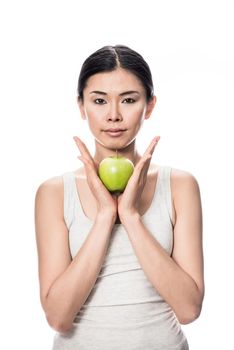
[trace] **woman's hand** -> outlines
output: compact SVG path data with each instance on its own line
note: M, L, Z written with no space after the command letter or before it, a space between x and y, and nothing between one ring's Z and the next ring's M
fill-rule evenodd
M125 189L123 193L118 196L118 213L120 220L124 217L133 215L137 213L139 214L137 206L138 206L140 198L146 182L147 178L147 174L152 156L155 148L160 138L159 135L153 139L140 160L136 165L133 173L129 180Z
M97 173L98 169L98 164L95 162L86 146L77 136L72 137L76 143L81 154L81 156L76 157L81 160L84 165L88 184L90 189L96 200L98 213L102 212L106 213L110 213L116 219L118 211L117 206L117 197L113 195L113 197L110 193L105 187L102 182L99 178Z

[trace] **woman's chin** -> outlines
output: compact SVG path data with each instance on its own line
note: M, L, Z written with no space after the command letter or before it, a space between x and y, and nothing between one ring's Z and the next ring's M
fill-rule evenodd
M95 136L95 141L101 145L103 147L112 150L123 150L125 149L135 141L135 136L130 138L122 137L109 137L105 135L101 135L101 137L99 137Z

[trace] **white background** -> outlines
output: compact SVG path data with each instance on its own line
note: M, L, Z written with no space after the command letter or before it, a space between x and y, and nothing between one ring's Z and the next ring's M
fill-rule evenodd
M85 121L81 119L76 103L76 90L79 71L85 58L103 45L125 44L141 53L151 67L158 101L151 119L145 122L138 140L138 147L142 153L153 136L160 135L161 139L153 157L154 162L171 166L191 172L199 182L202 196L204 221L204 244L206 291L202 313L199 319L183 328L188 338L191 350L204 349L231 349L233 344L233 234L233 129L231 122L234 116L234 51L233 46L234 14L232 1L185 1L136 1L58 1L14 1L1 1L0 10L1 59L0 68L0 104L1 190L0 194L1 206L1 301L0 314L1 344L5 344L3 349L50 349L54 332L47 324L40 304L37 271L37 257L34 227L34 197L39 184L49 178L77 168L80 164L76 158L79 153L72 138L75 134L83 138L92 151L93 142Z

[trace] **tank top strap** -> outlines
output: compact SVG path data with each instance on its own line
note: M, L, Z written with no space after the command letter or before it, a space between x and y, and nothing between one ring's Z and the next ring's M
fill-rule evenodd
M76 196L74 185L75 187L75 176L73 172L66 172L62 174L64 187L64 219L68 229L70 229L72 223L74 219L74 217L76 206L76 199L75 194Z
M171 169L173 169L169 166L161 166L160 168L157 186L157 194L156 199L161 200L164 204L170 218L171 223L173 222L172 217L172 202L171 183Z

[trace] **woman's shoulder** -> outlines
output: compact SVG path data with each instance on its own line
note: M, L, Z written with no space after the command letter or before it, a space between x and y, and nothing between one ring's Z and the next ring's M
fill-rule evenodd
M41 188L57 188L61 187L61 186L63 182L63 175L55 175L57 176L53 176L48 178L44 180L39 184L38 189Z
M191 172L184 170L172 167L172 166L156 164L152 162L149 170L150 174L152 172L156 172L165 167L170 168L171 172L171 180L174 182L179 182L177 183L186 182L197 182L196 178Z
M55 193L62 196L63 195L64 187L64 176L72 174L74 175L74 177L82 179L85 178L85 174L83 165L81 167L75 170L65 171L62 174L53 176L46 179L42 181L39 185L37 189L37 192L46 192Z
M171 180L179 185L183 183L198 185L198 182L195 176L195 175L190 172L186 170L179 169L177 168L171 167Z
M36 215L40 215L49 209L48 215L52 215L52 213L56 214L59 218L63 219L63 203L64 199L63 182L62 175L58 176L55 176L48 178L41 182L36 191L35 196L35 211Z
M165 167L170 169L170 176L171 188L173 197L177 196L181 196L186 192L199 191L199 185L197 180L195 176L190 172L186 170L179 169L172 166L156 164L155 163L151 163L149 170L149 177L153 176L161 171Z
M44 180L39 184L37 189L36 192L36 198L38 197L51 196L51 197L59 199L60 197L62 200L63 196L63 175L55 175Z
M200 192L199 185L197 179L194 174L186 170L179 169L177 168L171 167L171 184L172 192L174 199L183 198L187 196L192 196L199 193Z

